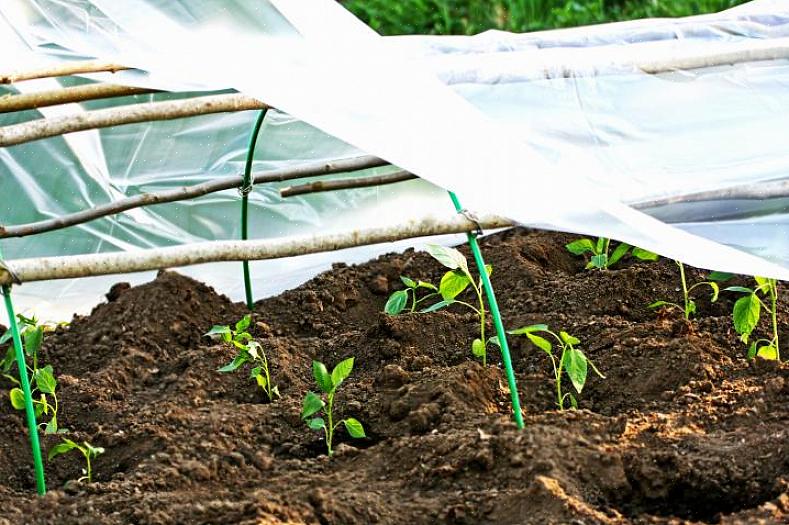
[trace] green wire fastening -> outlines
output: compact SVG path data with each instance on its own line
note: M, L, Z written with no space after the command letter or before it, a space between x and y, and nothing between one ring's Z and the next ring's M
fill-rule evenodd
M39 495L44 495L46 491L45 478L38 432L38 428L33 403L23 346L11 296L11 286L3 285L2 292L10 326L17 364L19 371L20 384L23 392L26 417L33 456L37 491ZM2 260L2 252L0 252L0 260Z
M486 295L500 345L502 358L511 395L511 402L514 418L518 428L523 430L524 424L516 382L506 335L493 288L485 267L485 263L474 232L467 232L467 239L478 269ZM457 212L460 213L464 211L456 195L450 191L449 195Z
M241 236L242 240L248 240L248 195L252 188L251 172L254 158L254 153L258 136L264 120L267 113L267 109L263 109L258 116L249 140L242 186L240 190L242 196L241 207ZM249 261L243 261L243 270L245 290L246 303L249 310L253 310L254 306L249 266Z

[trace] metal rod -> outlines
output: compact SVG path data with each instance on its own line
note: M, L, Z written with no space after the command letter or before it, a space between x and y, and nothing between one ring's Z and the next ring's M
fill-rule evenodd
M511 396L511 404L515 421L518 428L523 429L524 425L519 396L509 348L506 336L506 331L503 324L492 284L486 270L486 265L476 238L476 233L468 231L466 236L476 263L486 295L497 334ZM450 191L449 195L457 212L461 213L463 209L456 195Z
M7 284L2 284L2 292L9 321L18 369L21 388L23 392L26 417L33 458L37 491L39 495L44 495L46 491L45 478L38 432L38 428L27 371L26 361L21 337L11 296L11 286ZM0 261L3 254L0 250Z
M241 190L242 194L241 209L241 236L242 240L248 240L248 196L252 188L252 183L251 172L258 135L267 113L267 108L261 111L256 121L249 139L245 168ZM249 310L253 310L254 306L250 273L249 261L245 260L242 262L243 268L243 275L244 279L246 303Z

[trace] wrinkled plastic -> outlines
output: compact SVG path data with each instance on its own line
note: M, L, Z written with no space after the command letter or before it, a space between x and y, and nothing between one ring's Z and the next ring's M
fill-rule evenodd
M346 157L369 151L457 193L464 205L476 211L500 213L528 225L620 239L700 267L786 278L789 273L789 197L747 202L727 200L672 204L639 212L627 204L737 186L751 186L788 178L789 60L774 60L650 75L621 64L668 50L677 55L721 45L776 41L789 35L789 8L779 2L755 2L720 14L676 20L649 20L521 35L491 31L474 37L379 37L332 1L213 1L9 0L0 5L0 43L14 51L0 56L2 72L79 57L112 60L145 70L87 77L178 91L233 88L257 97L296 117L274 112L266 121L256 153L255 172L310 160ZM241 171L255 111L82 132L0 150L0 224L16 224L67 213L138 192L191 184ZM2 242L7 258L125 250L239 236L238 193L230 191L192 201L139 209L58 232ZM256 188L251 197L251 236L266 238L388 224L416 216L453 213L445 192L423 180L388 187L279 199L277 184ZM394 247L384 246L252 264L257 297L295 285L334 260L358 261ZM26 285L17 288L27 307L62 313L87 309L117 276ZM239 299L242 295L240 265L222 264L192 268L188 272ZM46 116L130 102L120 100L42 109ZM39 90L86 79L24 81L8 89ZM0 125L37 118L38 112L0 116ZM138 101L174 95L137 96Z

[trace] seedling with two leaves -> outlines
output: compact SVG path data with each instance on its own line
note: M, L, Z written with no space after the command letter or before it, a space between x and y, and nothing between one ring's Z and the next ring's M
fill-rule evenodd
M35 316L29 318L18 313L17 317L25 355L32 362L32 366L26 364L31 380L31 392L36 419L48 416L50 420L39 423L46 434L66 433L67 429L58 427L58 412L59 404L56 391L57 387L57 382L52 365L40 366L39 359L39 353L43 343L45 333L53 331L58 325L50 323L39 323ZM10 373L16 362L14 348L11 344L0 366L3 376L15 385L9 392L10 401L15 410L25 410L24 396L19 380ZM0 345L12 339L10 328L0 338Z
M696 283L688 288L686 277L685 268L683 263L679 261L675 261L679 268L683 295L683 306L678 304L662 300L657 301L649 305L649 308L656 308L665 307L682 311L686 320L697 311L697 306L694 300L690 297L690 292L699 287L708 286L711 290L711 302L717 301L719 294L719 286L716 281L726 280L732 276L721 272L711 272L708 277L709 281L704 281Z
M583 238L569 243L565 246L568 251L575 255L582 255L591 254L591 258L587 264L585 269L608 269L629 253L633 256L641 260L650 261L654 261L658 259L658 255L652 252L624 243L620 243L609 256L611 239L601 237L595 242L587 238Z
M466 258L457 249L431 244L426 247L429 254L448 269L442 278L436 292L430 294L417 301L417 303L429 298L440 295L442 300L420 311L424 313L433 312L455 304L461 305L473 311L479 319L480 331L480 337L473 340L471 348L473 355L482 360L483 366L487 363L487 345L492 341L485 338L486 320L486 310L483 295L483 288L481 279L475 279L470 272ZM394 292L387 303L386 311L391 315L395 315L404 309L407 299L408 290L402 290L396 299ZM469 287L474 291L476 306L457 299L457 297ZM412 287L413 279L404 280L415 298L417 288L421 287L435 290L437 288L430 283L416 282L416 288ZM492 272L492 265L486 265L486 271L489 277ZM412 312L416 305L412 303Z
M57 456L75 450L79 451L83 456L86 462L86 467L82 470L83 476L78 478L77 482L87 481L88 483L92 482L92 466L91 461L106 451L101 447L94 447L85 440L81 445L64 437L62 442L56 445L49 450L48 457L50 461Z
M402 313L406 308L410 297L411 301L410 312L412 313L416 312L417 306L426 300L438 295L438 288L431 283L419 280L415 280L405 276L400 276L401 280L406 287L406 289L393 292L388 299L384 309L386 314L395 315ZM426 290L431 291L427 294L417 300L417 292L420 290Z
M272 384L267 357L263 348L251 335L248 331L251 321L251 315L246 315L236 323L234 328L224 325L216 325L204 335L214 338L219 338L237 351L236 355L230 363L217 370L224 373L234 372L247 363L251 363L253 366L250 371L250 378L255 380L258 385L272 402L275 396L280 396L277 386Z
M332 444L335 431L340 424L344 424L347 431L352 438L365 438L366 436L363 426L357 419L350 417L334 422L333 406L337 389L350 374L353 368L354 358L352 357L338 363L330 374L324 364L318 361L313 361L313 376L321 392L325 395L325 402L320 395L310 391L304 397L301 417L311 430L323 430L328 456L333 454ZM322 411L323 416L319 415Z
M508 331L511 335L524 335L537 347L545 352L551 360L555 382L558 410L565 410L565 401L569 399L571 406L577 408L577 401L573 393L562 391L562 371L566 373L577 393L581 393L586 383L589 366L600 378L606 378L585 355L580 349L575 347L580 344L580 340L561 330L558 335L552 331L544 324L535 324ZM561 353L558 357L554 352L553 344L540 334L546 334L555 340L561 349Z
M748 344L751 335L758 324L762 309L771 315L772 335L770 339L760 338L750 342L748 353L748 359L757 356L767 359L780 361L780 354L777 313L778 289L778 280L756 276L756 288L734 286L724 289L728 291L732 291L745 294L735 302L733 309L733 320L735 329L744 343ZM765 303L763 299L769 299L770 307Z

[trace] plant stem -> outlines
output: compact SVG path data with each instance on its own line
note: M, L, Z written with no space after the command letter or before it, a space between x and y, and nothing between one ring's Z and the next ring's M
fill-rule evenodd
M558 404L560 411L564 411L563 400L564 398L562 394L561 385L561 368L557 368L555 356L551 355L551 359L555 378Z
M480 328L481 340L484 346L484 351L482 357L482 361L483 367L486 367L487 345L485 334L485 311L484 300L482 295L481 290L475 287L478 296L480 307L479 311L480 323Z
M88 483L92 483L92 469L91 465L90 452L85 452L84 455L86 459L86 476Z
M778 284L777 280L772 279L769 281L770 285L770 291L772 306L771 313L773 328L773 334L776 353L776 358L779 363L781 361L780 356L779 340L777 316L777 305L778 293L777 288Z
M334 392L328 394L327 399L327 417L328 421L327 432L327 444L328 454L330 457L333 453L332 446L333 435L334 431L333 420L333 406Z
M681 261L676 261L679 267L683 292L684 304L684 309L685 319L689 319L690 314L689 309L689 293L687 287L686 277L685 274L684 265Z

